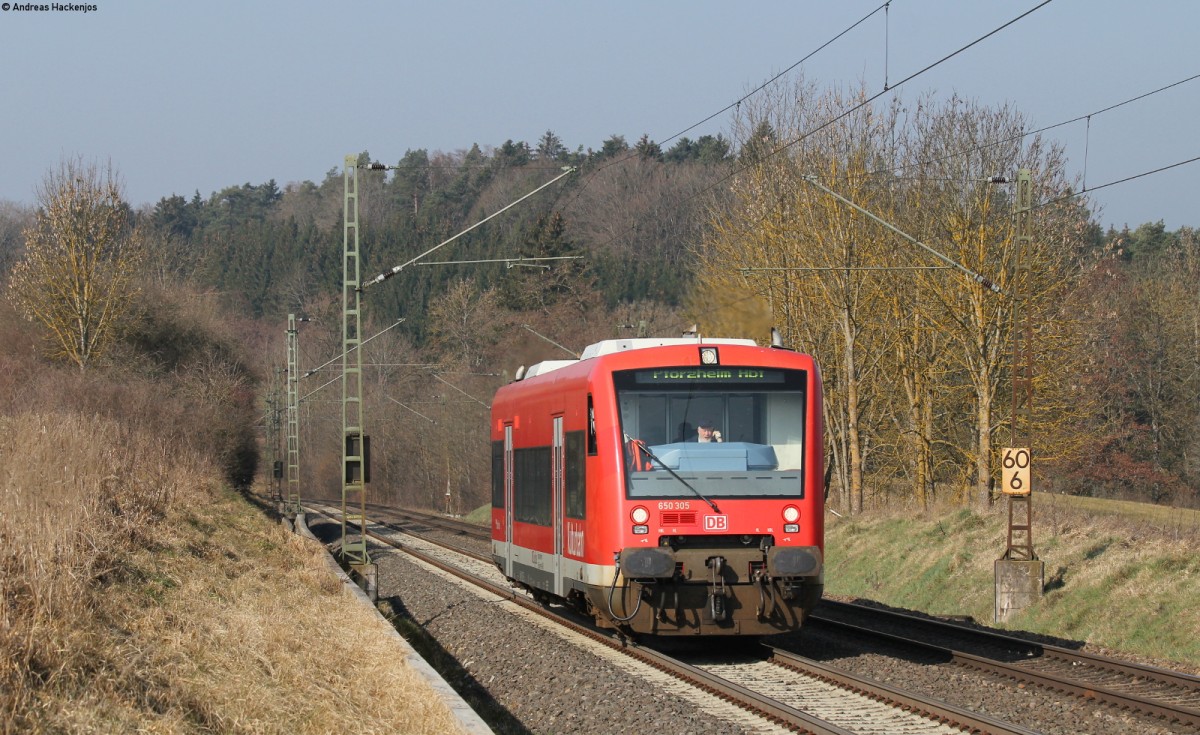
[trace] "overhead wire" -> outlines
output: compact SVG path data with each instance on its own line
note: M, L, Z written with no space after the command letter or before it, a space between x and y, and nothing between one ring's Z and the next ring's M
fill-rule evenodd
M1083 120L1090 120L1095 117L1126 105L1155 95L1200 78L1200 73L1188 77L1121 101L1097 110L1065 120L1007 137L983 143L973 147L956 150L945 155L916 162L904 164L886 169L878 169L866 175L870 176L885 173L897 173L916 166L921 166L944 161L982 151L986 149L1019 140Z
M1037 5L981 36L902 79L894 85L889 85L885 76L883 90L865 99L811 130L769 152L766 157L774 157L910 81L958 55L1049 4L1053 0L1045 0ZM938 158L873 172L877 174L887 171L897 172L915 166L966 155L1084 120L1090 122L1092 118L1196 80L1200 78L1199 73L1187 77L1085 114L1008 137L951 153ZM730 105L668 139L668 141L739 105L747 99L761 91L846 33L883 9L887 17L890 1L878 7L798 62ZM1159 173L1198 161L1199 157L1185 160L1096 186L1084 186L1080 191L1041 203L1038 208L1085 195L1095 191ZM741 166L688 198L694 198L710 191L747 170L749 166ZM622 233L618 233L605 242L614 242Z
M1033 207L1035 209L1044 207L1064 201L1082 196L1094 191L1134 180L1200 161L1200 155L1192 158L1184 160L1171 164L1091 187L1086 187L1080 191L1043 202Z
M769 152L765 157L770 158L792 147L868 105L878 99L962 53L1028 16L1054 0L1044 0L1039 4L961 47L902 79L894 85L866 98L811 130ZM717 182L715 186L746 170L749 166L743 166Z
M860 25L878 13L881 9L885 10L893 0L888 0L845 28L794 63L733 102L693 124L657 143L660 146L678 138L732 109L739 108L741 104L768 87L852 31ZM577 200L596 175L610 167L627 163L641 154L635 150L627 150L625 154L596 167L584 171L572 197L572 201Z
M963 46L909 75L894 85L888 84L888 67L890 32L885 27L885 76L882 90L851 107L817 127L767 153L768 158L790 148L908 82L967 50L1052 2L1045 0L1039 4ZM1016 135L953 152L941 157L874 171L867 175L902 171L909 168L973 153L1084 120L1090 122L1092 118L1200 78L1200 73L1188 77L1091 112ZM659 146L676 139L719 116L735 108L767 88L883 10L886 24L890 24L890 5L893 0L887 0L852 23L783 70L729 104L659 142ZM597 167L581 166L585 170L580 177L580 185L569 191L560 192L554 197L556 201L568 196L573 201L577 200L594 177L607 168L627 163L640 154L635 150L628 150L624 155L608 161ZM1095 187L1087 187L1085 177L1083 190L1054 201L1060 201L1193 162L1189 160ZM688 198L693 198L708 192L746 170L744 165ZM607 242L615 240L619 234L610 238Z
M1049 4L1053 0L1044 0L1038 4L977 38L908 75L893 85L889 83L886 69L883 90L866 98L812 129L770 151L765 157L773 157L791 148L909 82L979 44ZM735 108L776 82L883 10L886 22L890 23L890 8L891 0L887 0L824 42L800 59L733 102L693 124L662 140L659 145L679 138L698 127ZM1121 101L1095 111L1007 138L949 154L932 161L944 160L960 155L964 155L1083 120L1102 114L1200 78L1198 74ZM579 185L570 191L563 191L555 195L556 202L568 196L572 201L577 200L597 174L608 168L627 163L640 154L635 150L630 150L624 155L608 161L597 167L586 166ZM1043 206L1150 175L1193 162L1198 159L1188 159L1168 166L1092 187L1086 186L1079 192L1039 205ZM703 189L690 195L687 200L701 196L747 170L748 166L741 166ZM890 169L893 173L920 164L914 163ZM611 236L607 242L611 242L623 235L624 231ZM889 42L889 33L885 30L885 47ZM880 170L872 173L884 173Z
M721 109L679 132L659 142L660 145L676 139L732 109L739 107L744 102L776 82L829 46L834 43L882 10L886 10L892 0L888 0L826 41L803 57L785 69L761 84L753 90Z
M905 77L890 87L885 84L885 89L864 99L812 129L768 152L764 157L769 158L774 157L850 115L876 100L966 51L1030 15L1054 0L1044 0L1038 4L964 45ZM689 201L713 190L749 169L750 165L742 165L705 187L685 198L684 201ZM632 227L631 226L611 237L601 245L613 242ZM871 12L867 17L890 5L890 2ZM582 191L585 184L581 183L578 191ZM855 24L861 23L865 18Z

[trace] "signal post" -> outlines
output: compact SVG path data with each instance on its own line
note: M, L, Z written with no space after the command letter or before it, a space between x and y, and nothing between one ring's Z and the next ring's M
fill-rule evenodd
M1008 538L1006 552L995 563L995 622L1005 622L1015 613L1035 603L1041 598L1044 585L1044 562L1036 558L1032 542L1032 459L1030 430L1033 393L1032 330L1027 314L1021 313L1019 295L1020 284L1027 280L1028 266L1022 259L1022 252L1029 242L1032 193L1031 175L1029 169L1018 171L1016 199L1016 223L1014 285L1012 290L1013 390L1011 428L1011 446L1004 449L1002 456L1002 491L1008 501Z
M575 171L573 167L565 167L563 173L468 228L401 265L396 266L365 283L361 281L358 170L385 171L392 167L378 163L359 163L357 155L346 155L344 161L344 188L342 322L343 329L342 374L343 475L341 512L342 516L340 549L342 561L361 579L369 597L374 600L377 594L377 567L369 555L367 539L366 487L370 480L370 438L364 431L361 346L368 340L362 340L362 293L366 287L384 281L466 233ZM503 259L512 267L512 263L524 264L530 260L556 260L565 258L518 258Z

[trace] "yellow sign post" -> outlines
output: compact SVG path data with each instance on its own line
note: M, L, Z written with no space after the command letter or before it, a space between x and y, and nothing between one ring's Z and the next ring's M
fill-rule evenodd
M1031 494L1031 454L1028 446L1018 448L1004 448L1002 455L1002 492L1007 495L1023 496Z

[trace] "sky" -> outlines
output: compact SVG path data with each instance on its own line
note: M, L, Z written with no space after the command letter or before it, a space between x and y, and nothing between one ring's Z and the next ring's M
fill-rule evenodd
M0 1L0 201L34 204L37 186L64 157L111 163L124 179L126 198L137 207L174 194L207 196L231 185L317 181L361 150L384 163L396 163L410 149L450 152L523 140L533 146L550 129L570 148L596 148L612 135L665 141L686 129L688 137L732 133L729 111L692 128L800 60L884 4L883 0L714 2L709 0L601 1L321 0L96 0L58 3ZM989 105L1012 104L1037 128L1092 114L1092 118L1046 132L1066 148L1071 173L1089 189L1102 226L1163 221L1169 229L1200 224L1200 160L1110 187L1110 183L1200 156L1200 78L1099 115L1106 107L1200 74L1200 3L1189 0L1053 0L971 48L898 86L902 80L1039 5L1041 0L895 0L783 78L792 83L798 70L817 85L859 85L911 101L923 93L956 94Z

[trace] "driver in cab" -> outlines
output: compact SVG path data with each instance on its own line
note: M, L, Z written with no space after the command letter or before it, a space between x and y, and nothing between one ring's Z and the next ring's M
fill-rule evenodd
M702 443L723 442L721 432L716 429L715 422L706 418L698 424L697 441Z

